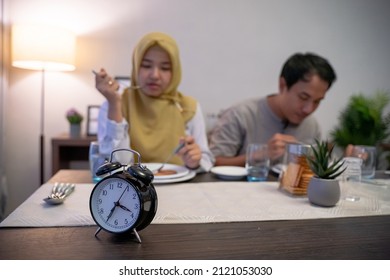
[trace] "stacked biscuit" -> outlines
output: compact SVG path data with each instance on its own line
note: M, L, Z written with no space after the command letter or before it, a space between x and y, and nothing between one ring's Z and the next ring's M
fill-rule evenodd
M306 159L306 156L302 155L296 155L292 161L287 165L287 169L283 172L280 184L280 188L281 188L294 195L307 195L307 187L311 178L315 174L311 170Z

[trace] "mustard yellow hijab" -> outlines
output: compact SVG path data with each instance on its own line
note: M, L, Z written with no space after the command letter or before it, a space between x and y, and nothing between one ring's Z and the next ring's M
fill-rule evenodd
M143 162L163 162L179 143L179 138L185 135L186 124L194 115L196 111L196 102L192 97L182 95L177 89L181 80L181 67L178 47L174 39L164 33L154 32L146 35L139 41L134 50L132 60L132 71L131 76L132 86L139 86L138 77L139 69L144 55L150 47L157 45L166 51L170 58L172 66L172 78L170 84L160 97L150 97L144 94L141 89L137 89L127 88L122 97L122 108L124 116L129 124L129 131L131 148L139 152ZM169 162L175 164L184 165L180 157L176 156Z

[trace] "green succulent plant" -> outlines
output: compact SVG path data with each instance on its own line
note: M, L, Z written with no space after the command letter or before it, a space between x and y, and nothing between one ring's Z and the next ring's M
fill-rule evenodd
M358 145L365 145L374 146L385 140L389 137L390 117L390 112L384 115L384 110L390 101L390 91L379 90L370 96L365 96L361 93L352 95L347 105L344 110L340 112L338 125L330 133L333 142L339 147L344 148L349 144Z
M307 158L309 165L316 177L324 179L334 179L340 175L345 171L346 167L342 168L344 164L343 157L338 158L332 162L332 153L334 148L334 144L329 144L328 141L320 141L315 138L315 145L311 145L312 153L309 157L308 155Z

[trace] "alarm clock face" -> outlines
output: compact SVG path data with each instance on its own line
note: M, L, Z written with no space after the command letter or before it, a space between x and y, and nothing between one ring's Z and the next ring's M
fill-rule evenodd
M140 216L142 206L140 198L133 184L130 182L122 178L113 176L102 180L94 188L90 197L90 208L92 216L96 223L102 228L110 232L117 233L125 232L133 227L136 223Z

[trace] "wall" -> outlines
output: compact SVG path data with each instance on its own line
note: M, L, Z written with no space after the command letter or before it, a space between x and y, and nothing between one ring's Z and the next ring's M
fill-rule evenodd
M157 30L169 33L177 40L181 50L183 73L181 91L198 99L205 114L219 111L244 98L266 95L277 90L277 81L281 66L288 56L295 52L313 51L328 58L338 73L338 79L315 114L321 123L324 136L336 125L338 113L345 105L351 94L360 91L370 94L377 89L390 89L390 57L388 52L390 40L390 10L388 0L327 0L281 0L275 1L255 0L82 0L53 1L49 0L5 0L9 25L17 23L44 23L65 27L75 32L78 36L76 71L67 73L48 73L46 79L46 180L51 176L51 161L50 138L68 130L68 125L64 116L67 109L75 107L86 114L87 105L100 104L103 100L95 89L91 69L98 69L103 66L113 75L127 75L130 71L131 50L140 36L147 32ZM13 210L39 186L39 115L40 73L9 67L9 86L6 96L6 171L9 188L8 212Z

